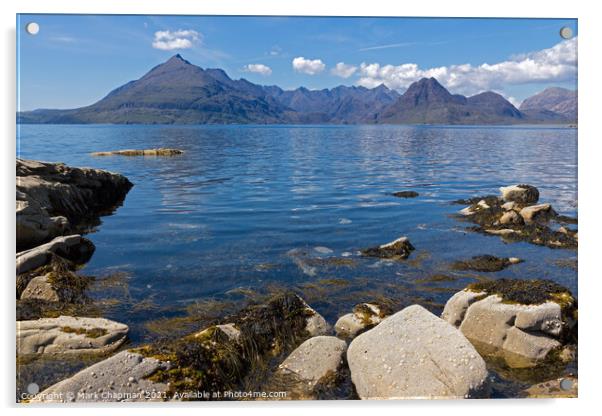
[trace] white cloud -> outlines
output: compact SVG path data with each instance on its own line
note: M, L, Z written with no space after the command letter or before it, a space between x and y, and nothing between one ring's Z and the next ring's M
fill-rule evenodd
M243 67L243 71L248 72L257 73L266 76L268 76L272 74L272 70L269 66L262 64L248 64Z
M154 39L152 44L153 48L163 50L185 49L190 48L196 43L201 40L201 36L197 31L191 30L180 30L182 29L174 31L157 31L154 35Z
M331 73L336 76L338 76L344 78L348 78L356 72L358 68L357 67L353 65L349 65L342 62L338 62L335 67L331 69Z
M313 75L317 74L323 71L326 67L324 63L319 59L310 60L312 59L306 59L303 57L297 57L292 60L292 65L295 71L306 74Z
M550 48L526 54L514 56L508 60L493 64L484 63L477 66L466 64L436 67L423 69L414 63L407 63L399 65L382 65L378 63L361 63L359 70L360 77L358 84L370 88L375 87L383 83L390 88L399 90L407 88L410 84L424 77L434 77L452 92L470 95L487 90L498 90L503 91L506 86L538 82L557 82L569 80L577 75L577 37L561 42Z

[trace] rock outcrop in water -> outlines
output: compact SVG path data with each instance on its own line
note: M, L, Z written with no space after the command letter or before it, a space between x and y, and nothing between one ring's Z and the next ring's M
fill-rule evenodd
M516 257L506 258L500 258L490 255L481 255L472 257L470 260L458 261L452 264L452 268L456 270L470 270L482 272L494 272L502 270L511 265L520 263L522 260Z
M442 314L442 318L459 329L485 355L503 357L510 367L518 368L535 366L550 356L552 352L559 351L562 346L576 342L577 303L567 289L553 282L544 280L527 281L519 280L500 279L494 281L472 284L466 289L457 293L449 299Z
M99 216L109 214L121 203L133 184L122 175L100 170L87 168L72 168L60 163L48 163L29 160L17 159L16 164L16 222L17 250L23 250L48 241L57 236L77 232L79 225L97 222Z
M415 250L408 237L403 236L391 242L375 247L365 249L361 251L363 256L395 260L399 260L408 258L412 251Z
M470 230L492 235L498 235L508 241L524 241L553 248L561 248L576 249L578 245L578 235L577 230L568 228L568 224L577 224L577 219L558 214L549 203L537 204L539 197L539 191L531 185L514 185L500 188L501 197L492 195L456 201L455 203L469 205L459 212L461 218L476 224Z
M173 156L180 155L184 153L183 151L178 149L162 148L157 148L155 149L131 149L111 151L97 152L90 153L93 156L153 156Z

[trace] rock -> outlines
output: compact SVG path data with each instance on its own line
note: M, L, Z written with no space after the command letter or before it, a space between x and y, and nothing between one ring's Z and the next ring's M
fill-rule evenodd
M525 281L505 279L500 279L495 281L471 284L467 289L452 296L445 306L442 318L459 328L462 332L483 354L503 357L509 366L516 368L521 367L532 367L548 357L549 353L572 340L576 325L576 303L566 288L549 281Z
M502 199L507 202L510 201L516 202L522 204L533 204L538 202L539 196L539 192L537 188L530 185L521 184L499 188L502 195Z
M38 276L31 279L26 287L20 296L20 300L25 300L29 299L34 300L41 300L49 302L57 302L62 301L58 293L52 286L48 279L47 275L43 276Z
M456 328L417 305L413 305L383 320L379 325L355 338L349 347L347 357L353 383L360 398L365 399L449 398L474 397L484 390L488 372L485 363L467 339Z
M482 272L493 272L502 270L510 265L519 263L523 260L516 258L499 258L489 255L480 255L472 257L470 260L462 261L458 261L453 264L451 268L458 270L472 270Z
M170 364L154 358L146 357L138 353L123 351L113 356L99 362L48 388L37 395L31 402L112 402L161 401L166 399L167 384L152 381L147 378L160 370L169 370Z
M512 229L485 229L484 231L489 234L503 236L507 236L505 237L512 235L516 233L516 231Z
M470 216L475 214L475 211L471 208L473 207L468 206L459 211L460 214L464 216Z
M477 204L477 206L481 207L483 209L489 209L492 207L490 207L485 200L480 200Z
M53 254L77 264L83 264L87 262L94 252L95 247L91 241L79 235L69 235L71 236L57 237L50 242L34 248L20 252L16 254L16 274L18 275L36 269L49 263L53 256Z
M413 198L419 196L419 195L417 192L413 191L400 191L392 193L393 196L401 198Z
M524 223L524 221L522 217L516 212L512 210L505 212L500 218L499 223L504 225L509 224L516 224L520 225Z
M131 182L121 175L101 170L86 168L72 168L60 163L50 163L16 159L17 237L17 249L21 250L29 248L75 229L79 223L98 220L98 216L111 213L115 207L121 203L132 186Z
M402 259L406 259L415 248L413 247L408 238L404 236L397 239L389 243L381 245L377 247L369 248L361 251L362 255L370 257L374 257L397 260Z
M104 354L112 351L119 347L125 340L128 332L128 326L120 323L101 318L61 316L57 318L45 318L28 321L17 321L17 352L19 356L30 354L70 354L93 353Z
M339 318L335 324L335 331L337 335L342 338L353 338L359 333L380 323L387 314L378 305L370 303L363 303L355 306L353 313L346 314Z
M199 338L206 337L211 335L220 337L225 340L229 342L237 343L240 341L241 335L240 331L235 324L230 323L228 324L214 325L214 326L207 328L194 335L194 337Z
M99 152L94 152L90 154L93 156L112 156L116 155L123 156L171 156L180 155L184 153L183 151L178 149L162 148L157 148L153 149L131 149L111 151Z
M516 210L518 208L518 204L513 201L508 201L510 202L506 202L500 206L504 209L506 211Z
M530 360L543 360L550 351L561 346L560 342L547 336L528 333L514 326L509 328L506 332L506 338L502 346L503 350L516 355L527 358ZM527 360L527 367L530 366Z
M279 371L284 374L293 374L294 378L306 386L311 390L326 379L334 377L342 363L342 358L347 348L346 342L332 336L318 336L309 339L304 342L289 355L279 367Z
M478 292L466 290L463 290L453 295L447 302L442 313L441 318L453 325L457 327L462 323L466 311L470 305L476 301L481 299L486 296L486 292Z
M538 220L542 220L546 221L555 214L554 210L552 208L551 204L546 203L544 204L534 205L525 207L521 209L520 214L526 223L530 223Z

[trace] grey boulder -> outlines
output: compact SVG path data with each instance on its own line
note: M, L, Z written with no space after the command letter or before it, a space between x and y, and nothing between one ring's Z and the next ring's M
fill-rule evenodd
M459 398L475 397L485 391L488 374L485 363L475 349L459 330L418 305L413 305L383 320L379 325L355 338L349 347L347 357L353 383L360 398L365 399Z

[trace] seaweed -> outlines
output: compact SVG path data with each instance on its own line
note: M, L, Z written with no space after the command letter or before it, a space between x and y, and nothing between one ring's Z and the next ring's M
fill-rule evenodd
M558 303L562 306L567 306L574 303L574 299L569 289L550 280L545 279L525 280L509 279L504 278L483 282L476 282L469 284L467 288L472 291L479 292L485 292L491 295L495 294L501 297L503 302L514 303L518 303L528 305L538 305L550 301Z
M481 272L493 272L500 271L512 264L517 263L507 258L500 258L490 255L480 255L476 256L473 256L470 260L458 261L452 264L452 269L459 270L471 270Z

